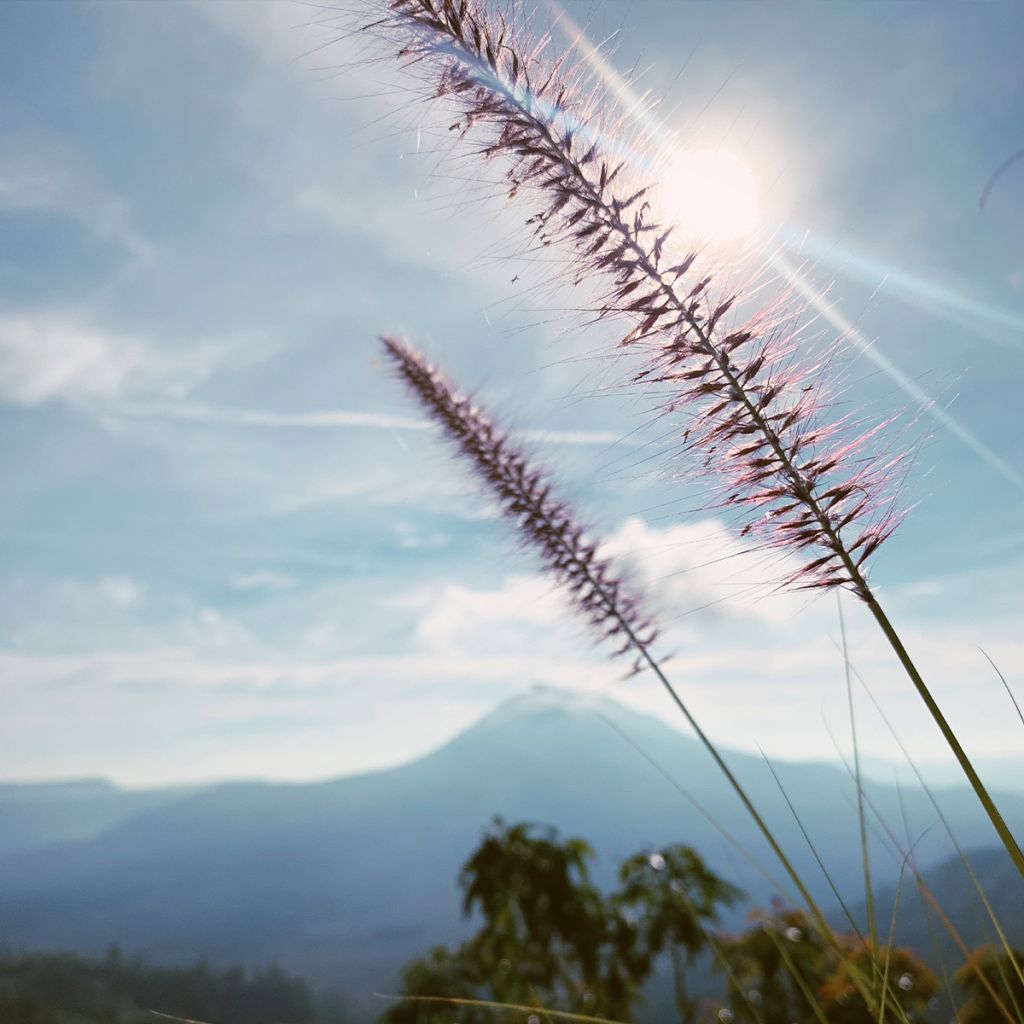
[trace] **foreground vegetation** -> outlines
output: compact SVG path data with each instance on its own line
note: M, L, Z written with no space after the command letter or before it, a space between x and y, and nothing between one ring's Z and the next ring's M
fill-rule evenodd
M865 423L836 402L835 352L806 346L800 311L787 297L797 280L784 270L778 297L763 305L752 282L747 294L718 286L723 265L690 226L668 220L658 168L670 167L676 140L641 137L623 146L620 133L641 102L611 113L628 86L574 53L557 56L527 8L478 0L387 0L353 28L377 36L382 53L397 57L410 84L441 105L450 129L476 140L481 155L499 163L509 199L527 197L534 243L573 286L588 284L585 320L617 322L621 331L614 355L630 362L623 383L661 410L690 473L700 477L707 510L732 520L747 549L780 555L778 586L799 590L847 592L867 611L948 745L1017 872L1024 878L1024 853L870 584L868 565L904 517L899 497L913 450L884 439L884 423ZM554 485L554 478L471 396L404 338L390 333L380 338L392 369L532 551L600 643L658 681L756 827L800 901L800 921L782 932L815 933L824 976L807 977L768 918L756 937L782 966L816 1021L912 1024L923 1017L938 986L906 951L894 950L875 912L869 846L869 810L861 779L851 681L855 672L840 621L855 754L853 767L867 912L864 933L837 934L792 858L665 668L662 631L638 588ZM610 1017L627 1008L646 967L628 941L605 953L587 924L587 946L577 951L585 1014L602 1004ZM488 927L475 948L438 952L420 968L429 988L505 991L517 961L506 953L501 977L494 976ZM1001 1020L1024 1024L1013 989L1024 984L1024 969L965 856L964 861L999 940L1007 989L1002 995L976 961L969 968ZM716 957L729 976L735 1005L720 1007L721 1021L769 1019L726 949ZM543 970L536 981L521 980L523 1004L541 1006L566 995ZM516 888L498 888L499 921L524 923L537 897L520 904ZM469 887L466 909L490 910ZM786 1005L779 1024L804 1020ZM901 850L905 866L918 881L910 850ZM634 143L642 140L651 152L637 160Z
M880 968L896 1019L912 1022L957 1020L961 1024L989 1024L1024 1008L1024 985L1006 955L987 947L976 950L954 974L939 964L941 978L911 949L885 945L874 947L855 925L832 944L822 938L805 912L779 904L749 914L747 930L729 935L718 926L719 911L740 899L740 891L716 875L692 848L680 845L635 854L620 863L617 888L605 895L592 884L587 867L593 852L582 838L560 839L554 830L498 821L466 862L460 875L464 912L481 922L474 934L457 948L437 947L404 968L404 996L382 1017L382 1024L485 1024L494 1020L495 1005L521 1008L532 1024L564 1014L632 1021L642 1004L645 987L659 968L672 974L674 1018L682 1024L745 1022L751 1024L872 1024L878 1017L855 983L855 971L869 977Z
M572 1015L605 1020L692 1024L870 1024L877 1019L852 976L885 973L876 983L891 992L892 1019L933 1024L990 1024L1019 1016L1024 1004L1024 984L1004 951L983 946L957 961L936 956L927 965L915 950L890 943L874 947L854 923L831 943L822 937L805 911L779 903L750 912L742 929L726 929L720 919L744 897L740 890L716 874L691 847L679 844L637 852L620 862L613 886L598 888L589 872L595 854L585 839L561 837L554 828L496 820L461 870L462 908L474 929L465 942L433 948L403 968L400 996L384 1006L379 1024L553 1024ZM154 966L112 948L103 959L66 954L0 955L0 1024L152 1024L168 1017L220 1024L338 1024L360 1018L336 997L315 993L307 982L273 967Z

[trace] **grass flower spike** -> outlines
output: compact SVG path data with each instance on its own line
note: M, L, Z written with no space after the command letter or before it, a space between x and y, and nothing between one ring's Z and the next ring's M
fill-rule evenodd
M822 911L745 790L650 652L658 633L608 562L598 556L596 543L588 541L569 506L553 498L544 474L535 468L469 397L459 393L440 371L429 365L412 346L391 336L381 336L381 342L400 377L433 421L439 425L500 504L505 516L514 522L527 544L537 549L547 567L567 590L575 606L603 638L615 637L621 641L616 655L632 654L634 673L649 668L667 692L746 809L809 908L823 939L833 944L836 940ZM865 998L872 998L865 988Z
M423 65L438 95L454 100L463 113L458 125L464 133L477 126L490 129L483 155L506 160L505 173L511 194L530 193L540 205L531 222L543 244L563 242L574 281L601 280L606 284L597 317L628 320L623 346L644 345L649 365L636 378L668 387L667 413L685 409L689 419L684 443L722 484L722 505L748 513L743 531L802 559L791 584L820 589L844 586L866 597L865 563L896 527L900 518L888 498L901 457L886 459L869 452L874 430L858 434L851 424L824 424L818 367L799 367L786 317L767 312L740 326L728 315L736 297L712 298L712 278L697 251L679 251L673 243L677 228L658 223L656 190L637 179L632 165L642 162L631 147L615 142L620 124L604 123L593 108L595 93L579 68L544 60L544 46L531 46L509 19L467 0L392 0L390 26L402 36L401 55L414 66Z
M736 295L714 296L705 257L675 245L675 226L661 223L655 210L659 193L634 176L646 164L618 136L622 127L601 114L604 91L565 55L550 61L547 38L532 44L516 4L492 10L479 0L384 0L371 27L436 96L457 109L456 127L464 134L479 126L485 132L484 157L503 159L510 195L529 194L537 204L531 220L541 245L560 242L571 280L604 282L596 317L627 320L622 346L642 346L646 365L635 379L666 391L665 412L685 414L684 446L721 484L720 507L744 514L743 532L798 558L800 567L788 580L794 587L849 589L867 606L954 754L1020 873L1024 876L1024 855L868 583L866 564L900 522L891 495L905 455L876 449L879 427L863 431L847 419L829 420L833 405L824 399L821 366L800 367L790 317L770 309L743 323L735 322ZM587 589L588 614L601 616Z
M474 468L501 505L503 513L516 524L525 542L539 553L544 565L567 591L574 606L603 639L619 643L614 655L633 654L635 672L643 667L643 658L657 638L657 631L608 561L598 556L596 542L588 538L569 506L553 497L551 486L541 471L530 465L527 459L468 396L459 394L437 369L429 365L415 349L394 337L386 336L380 339L401 378L422 406Z

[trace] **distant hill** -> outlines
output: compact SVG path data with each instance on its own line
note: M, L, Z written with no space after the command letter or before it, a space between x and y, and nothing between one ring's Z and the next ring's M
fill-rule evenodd
M589 701L546 689L506 703L438 751L397 769L316 784L240 783L145 795L112 790L109 808L92 789L79 819L45 787L20 786L18 802L0 800L0 831L10 852L0 858L0 932L9 946L100 953L111 943L156 960L275 962L358 996L393 988L402 961L462 933L455 881L459 868L493 815L548 823L591 840L599 854L598 880L608 880L619 859L643 847L680 841L694 845L719 872L743 886L762 904L780 889L761 874L781 875L745 814L695 740L610 701ZM777 764L778 777L842 893L855 902L862 888L853 785L840 768L826 765ZM730 753L727 758L821 899L835 903L771 773L759 758ZM872 784L870 802L901 836L904 811L920 864L941 864L951 851L922 792L892 787ZM965 846L988 843L990 827L966 788L941 792L945 812ZM872 843L876 878L881 886L898 878L899 858L877 836ZM667 772L751 853L751 865L662 774ZM999 801L1012 827L1024 827L1024 795L1002 794ZM48 813L54 842L39 845ZM29 822L24 836L11 835L19 822ZM99 824L101 804L111 819Z
M974 884L959 855L955 855L947 860L930 866L921 873L932 898L921 893L909 870L900 889L895 938L899 944L912 947L938 969L941 959L953 970L963 959L956 941L934 908L934 901L970 950L987 943L999 945L998 936ZM1003 847L967 850L967 857L1010 943L1016 948L1024 948L1024 885ZM897 887L891 885L875 889L875 903L878 916L888 930L896 903ZM853 917L863 922L866 913L859 902ZM837 913L834 917L838 927L842 921Z
M0 783L0 855L35 849L50 845L88 839L140 812L173 802L194 791L194 786L137 791L124 790L104 780L87 779L78 781L29 784Z
M1024 757L1005 756L995 758L979 756L972 758L975 768L988 787L1016 793L1024 793ZM901 783L916 783L916 774L907 764L895 764L884 759L864 757L860 760L862 773L873 780L891 784L898 778ZM921 774L929 786L935 788L957 787L963 783L962 770L952 757L940 762L928 762L918 765Z

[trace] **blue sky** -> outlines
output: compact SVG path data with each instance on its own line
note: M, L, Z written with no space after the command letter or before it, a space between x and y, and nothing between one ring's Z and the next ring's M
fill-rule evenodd
M332 39L302 4L13 4L0 10L0 635L0 777L26 779L102 774L128 784L225 777L313 778L401 761L437 744L501 699L540 683L606 693L669 716L652 682L619 683L502 523L381 367L373 339L382 328L403 328L518 429L647 590L671 637L673 678L721 741L790 758L828 756L847 727L835 600L768 594L766 566L741 557L729 524L694 509L696 488L672 458L650 397L620 387L622 367L607 357L610 332L577 330L573 293L549 285L553 267L523 251L525 207L505 208L487 175L387 63L363 65L359 44ZM980 212L978 201L990 173L1024 144L1024 13L1019 4L606 3L566 8L596 41L616 31L614 67L638 72L684 144L730 149L757 178L765 226L863 340L936 404L906 436L928 435L907 488L913 515L876 559L873 579L969 747L983 757L1021 750L1021 725L977 646L990 652L1019 693L1024 687L1024 412L1024 162L1008 169ZM940 757L943 749L877 637L849 606L854 661L920 758ZM847 398L877 416L918 411L906 391L851 346ZM865 749L890 754L884 727L865 707Z

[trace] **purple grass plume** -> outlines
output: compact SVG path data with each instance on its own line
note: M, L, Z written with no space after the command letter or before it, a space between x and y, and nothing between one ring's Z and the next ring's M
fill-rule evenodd
M562 243L573 282L603 282L598 319L626 318L630 325L619 344L642 349L648 365L635 377L666 392L665 411L689 416L683 445L722 485L719 507L744 514L742 532L800 560L787 582L798 588L846 588L858 596L876 621L953 752L1020 874L1024 877L1024 854L867 581L866 562L901 522L894 494L909 453L875 448L879 426L864 432L853 421L832 419L835 403L824 395L822 367L800 368L791 318L769 310L745 322L737 322L737 295L714 296L703 257L676 244L673 226L660 223L655 212L656 190L634 179L632 150L616 137L623 127L605 116L606 92L564 53L549 60L550 39L533 42L515 0L491 11L482 0L380 0L365 31L376 34L431 91L458 111L455 127L464 135L479 127L485 134L484 157L503 159L510 195L530 194L538 206L531 220L540 244ZM610 622L600 582L555 545L545 557L577 590L577 600L595 623ZM544 496L541 479L532 480L523 462L523 486ZM517 513L527 534L544 526L530 526L529 504ZM483 435L460 437L460 445L483 449ZM624 618L618 624L631 644L631 627Z
M461 111L454 128L485 131L484 157L503 158L510 194L530 193L539 206L530 220L541 244L563 243L572 280L604 282L597 318L624 318L631 324L620 345L643 346L647 365L634 379L659 386L666 413L684 412L689 418L683 448L722 485L719 507L743 515L741 534L797 558L799 567L785 582L800 589L844 587L869 600L865 563L901 522L894 498L906 452L888 456L874 450L877 429L860 432L851 421L825 422L830 404L823 397L820 366L800 368L790 318L768 311L740 325L729 314L737 296L714 299L698 253L675 247L675 228L656 221L654 191L633 179L631 148L614 140L622 126L600 112L602 90L565 56L549 61L550 39L532 43L514 4L502 13L474 0L390 0L373 29L384 36L408 69Z
M551 496L551 487L545 478L469 398L461 394L409 344L385 334L380 339L397 372L417 400L455 444L459 455L471 463L490 490L496 495L506 516L514 521L527 544L539 550L544 564L568 590L576 607L603 638L616 638L621 643L615 655L634 655L632 675L648 667L668 693L743 804L807 904L824 937L833 936L825 918L755 805L649 650L658 633L607 561L598 557L595 541L587 540L569 506Z
M430 365L409 343L384 335L380 339L397 372L430 418L438 424L498 501L504 515L515 523L523 540L540 554L543 563L570 595L571 602L603 639L619 644L612 656L634 655L633 674L653 663L649 652L657 637L657 630L607 559L598 556L598 543L588 536L568 505L553 496L550 482L468 396L459 393L438 369Z

